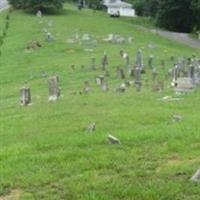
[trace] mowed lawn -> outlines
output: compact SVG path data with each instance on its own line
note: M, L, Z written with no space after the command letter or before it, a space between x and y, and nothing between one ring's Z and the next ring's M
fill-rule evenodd
M169 81L165 81L165 90L161 93L152 92L152 83L149 70L142 80L149 79L149 86L144 86L141 92L137 93L134 87L130 87L124 94L118 94L113 90L124 81L115 79L115 70L117 65L124 66L118 52L122 49L128 52L134 65L137 48L141 48L143 52L145 65L150 55L154 55L156 65L159 73L158 80L164 79L164 72L159 68L162 58L166 63L166 69L174 66L169 57L188 57L194 55L200 57L200 51L185 46L137 29L132 19L111 19L103 12L94 12L90 10L77 11L75 7L66 4L65 10L58 15L48 16L42 16L43 25L38 17L15 10L11 15L10 24L7 36L2 47L2 55L0 59L0 199L7 200L12 196L17 200L158 200L200 200L200 185L192 183L190 178L200 166L200 89L180 97L184 100L169 102L164 102L159 99L165 96L174 96ZM108 53L110 77L107 78L110 89L106 94L95 83L95 76L104 73L99 69L93 71L89 70L92 56L96 56L98 67L104 51ZM77 32L90 34L99 42L94 52L86 52L83 45L66 43L67 39L72 37ZM62 95L59 101L55 103L48 103L48 77L55 74L59 75ZM110 33L120 34L124 37L132 36L134 40L133 44L118 45L101 42L103 38ZM24 84L31 87L32 95L32 105L27 107L21 107L19 103L19 90ZM45 28L48 20L53 21L50 30L55 37L55 41L51 43L46 42L42 29ZM92 89L91 93L84 95L75 95L71 93L82 90L85 81L89 81ZM25 51L27 45L34 40L40 41L42 47L32 52ZM106 138L109 133L119 138L122 145L109 145ZM96 132L90 135L83 130L92 122L96 122ZM0 32L4 27L6 12L0 14ZM179 122L173 122L171 117L175 114L183 116L183 120ZM46 72L47 78L41 78L41 72ZM154 44L155 48L148 48L148 44ZM75 65L75 71L71 70L71 65ZM84 70L80 70L82 65L86 66Z

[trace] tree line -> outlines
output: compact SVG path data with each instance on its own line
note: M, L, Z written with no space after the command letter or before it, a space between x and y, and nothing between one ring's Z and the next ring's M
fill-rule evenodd
M123 0L132 3L137 15L140 16L145 16L150 17L154 20L155 24L163 28L174 31L185 32L192 32L192 31L196 32L200 30L200 0ZM85 1L90 8L95 9L103 9L101 0L9 0L10 4L15 8L25 9L27 10L34 11L38 10L47 11L56 9L57 10L62 8L64 2L73 2L79 5Z
M156 24L157 25L161 27L165 28L169 30L183 32L189 32L196 31L200 30L200 0L129 0L129 2L133 3L137 15L142 16L147 16L153 18Z

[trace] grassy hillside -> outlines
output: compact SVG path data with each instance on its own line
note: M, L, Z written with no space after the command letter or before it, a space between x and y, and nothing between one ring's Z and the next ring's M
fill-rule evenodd
M199 90L184 96L182 101L170 102L159 101L163 96L173 95L172 90L168 88L169 82L166 82L166 90L161 93L151 92L151 86L145 86L141 93L137 93L134 88L130 88L127 92L121 95L115 93L114 90L122 81L115 79L115 67L123 64L119 56L119 51L123 49L129 52L132 64L135 62L135 55L138 48L142 48L146 63L149 55L154 55L157 67L163 58L165 59L167 67L171 67L170 56L185 57L195 54L200 58L200 51L170 41L149 33L139 31L130 20L120 19L112 19L103 13L86 10L79 12L72 6L66 4L66 9L59 15L42 17L44 21L51 20L53 24L51 31L55 37L56 41L51 43L46 42L42 29L44 28L39 19L35 16L14 11L11 16L11 22L7 37L4 43L0 60L0 197L8 195L14 191L18 194L14 199L27 200L39 199L50 200L123 200L196 200L200 199L199 185L189 182L190 178L199 167L200 139L200 112L199 107L200 97ZM110 90L107 94L103 92L95 85L95 76L103 73L100 69L93 71L89 70L91 56L95 55L99 64L104 51L108 54L110 62L109 69L111 76L108 80ZM91 33L99 42L94 52L85 52L83 46L66 43L67 38L72 37L76 32L83 33ZM56 74L60 76L62 96L57 103L48 103L48 91L47 78L40 77L43 70L49 76ZM135 38L133 44L119 45L103 43L101 39L110 33L116 33L126 37L131 36ZM19 90L25 83L31 87L33 105L26 107L20 107L19 102ZM89 81L92 87L92 92L87 95L72 95L71 92L82 90L84 81ZM26 46L33 40L37 40L42 44L42 48L29 52L25 51ZM106 138L109 132L121 140L122 146L109 145ZM93 122L97 124L97 131L93 134L88 134L83 129ZM178 123L171 122L173 113L183 116L183 120ZM1 13L0 18L0 29L2 29L6 13ZM157 47L153 49L148 48L148 44L153 44ZM71 64L75 65L75 72L71 68ZM82 72L81 65L86 66ZM158 79L162 79L161 71ZM145 77L149 79L149 72Z

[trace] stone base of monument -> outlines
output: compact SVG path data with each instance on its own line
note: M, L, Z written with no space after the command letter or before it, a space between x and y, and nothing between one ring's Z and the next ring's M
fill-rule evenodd
M194 90L196 86L194 80L191 78L178 78L175 83L174 86L174 88L175 92L182 93L186 93L190 92Z

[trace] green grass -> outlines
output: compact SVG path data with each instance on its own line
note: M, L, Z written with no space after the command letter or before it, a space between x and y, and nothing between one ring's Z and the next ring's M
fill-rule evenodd
M60 15L44 16L45 20L53 20L52 32L56 35L56 41L52 43L47 43L44 38L38 18L15 10L11 16L11 22L7 37L2 48L2 54L0 61L0 196L8 195L14 188L22 192L19 200L73 200L78 199L89 200L200 200L199 186L188 181L199 166L200 111L199 107L200 97L199 90L185 96L183 101L173 102L163 102L158 100L164 96L174 94L167 87L170 82L166 82L166 90L162 93L155 93L151 91L151 87L144 87L141 93L137 93L134 88L130 88L124 95L118 95L112 90L122 82L114 78L115 67L122 64L119 55L119 50L124 49L130 53L131 62L134 63L136 50L142 48L146 63L149 55L153 54L156 59L155 63L159 66L161 59L165 59L168 67L172 65L169 60L171 55L178 57L196 55L200 57L200 51L136 29L134 23L123 19L112 19L103 13L86 10L79 12L70 5L66 5L66 10ZM110 59L109 69L112 75L108 80L111 90L107 93L103 93L95 84L94 80L95 76L101 74L101 70L89 71L90 60L92 55L97 56L98 64L105 49ZM99 43L96 49L92 54L84 51L81 45L69 45L64 41L78 31L84 33L90 33L98 39ZM52 104L47 102L48 98L47 79L40 77L41 70L47 72L48 76L57 73L60 77L61 90L63 95L59 101ZM110 33L116 33L127 37L134 36L134 43L121 46L102 43L100 39ZM19 89L25 82L31 87L33 104L29 107L19 107ZM80 91L85 80L91 81L92 91L89 95L71 95L71 91ZM41 42L42 48L31 53L23 51L31 40L37 40ZM121 140L123 146L116 146L108 145L106 137L109 132ZM88 134L82 130L92 122L96 122L97 130L94 134ZM183 115L183 120L179 123L173 123L170 117L174 114ZM3 26L6 13L1 13L0 18L0 31ZM152 50L147 48L148 43L156 44L156 48ZM74 73L70 67L73 63L77 67ZM79 69L82 64L86 66L85 72ZM160 70L159 80L162 76ZM148 71L146 78L150 76Z

